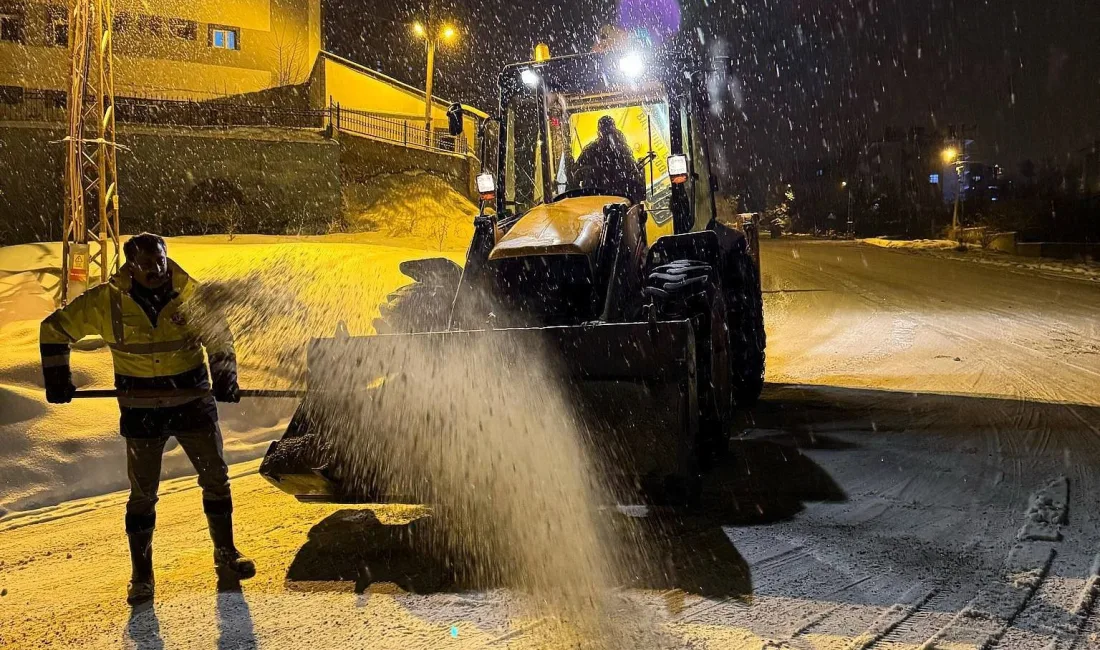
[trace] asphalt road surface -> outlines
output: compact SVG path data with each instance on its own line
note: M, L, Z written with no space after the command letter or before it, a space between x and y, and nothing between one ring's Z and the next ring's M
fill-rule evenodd
M1100 288L1087 282L1021 274L978 264L835 242L764 241L763 264L769 339L769 383L759 407L743 416L728 461L709 479L705 512L667 525L662 577L623 589L679 648L1099 648L1100 466ZM189 478L166 482L158 511L156 604L133 612L123 603L128 566L121 526L124 493L77 501L0 521L0 644L5 647L266 648L336 647L411 648L541 647L534 632L541 622L514 618L509 589L464 590L437 561L409 551L401 533L419 511L298 505L256 476L254 463L234 467L240 545L256 559L261 574L240 588L215 582L198 492Z

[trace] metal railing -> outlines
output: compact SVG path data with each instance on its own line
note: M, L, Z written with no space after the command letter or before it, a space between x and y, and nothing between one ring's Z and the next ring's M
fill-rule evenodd
M115 101L115 120L120 123L192 127L229 127L248 126L321 129L326 126L329 110L304 110L216 101L197 102L176 100L118 97ZM7 97L12 101L0 102L0 121L66 122L66 97L63 92L49 91L24 91L21 97Z
M215 101L203 102L183 102L163 100L150 100L121 98L116 101L116 120L126 123L156 125L220 127L250 126L319 129L324 128L328 114L327 110L292 109Z
M468 152L467 140L462 136L453 136L443 130L427 130L422 121L393 118L364 111L342 108L336 103L319 110L285 108L244 104L218 100L200 102L178 100L118 97L115 102L115 118L118 123L157 126L203 127L241 127L245 126L318 129L329 127L336 131L397 144L406 147L442 153L464 155ZM66 122L66 94L58 91L38 91L7 88L10 93L0 93L0 121Z
M4 92L0 92L0 121L62 122L67 123L66 102L66 96L64 92L42 91L25 91L19 88L9 88L3 88Z
M339 104L332 104L329 109L331 123L335 130L394 143L402 146L446 153L465 155L467 151L467 143L464 137L451 135L445 131L425 129L422 121L413 121L393 118L364 111L341 108Z

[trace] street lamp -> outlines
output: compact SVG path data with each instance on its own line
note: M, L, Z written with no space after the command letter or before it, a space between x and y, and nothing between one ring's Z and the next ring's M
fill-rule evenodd
M440 25L432 22L430 18L427 23L415 22L412 27L414 35L425 40L427 52L427 65L425 95L425 114L426 144L430 144L432 119L432 108L431 104L434 78L434 62L436 48L440 41L448 43L454 41L458 35L457 29L453 25L446 23Z

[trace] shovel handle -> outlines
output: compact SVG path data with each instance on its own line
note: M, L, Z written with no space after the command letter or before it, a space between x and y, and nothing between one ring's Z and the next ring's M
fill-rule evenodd
M211 391L204 389L182 389L121 391L116 389L88 389L75 391L73 399L114 398L121 396L140 398L199 397L205 397L211 395ZM240 398L304 398L307 391L300 389L239 389Z

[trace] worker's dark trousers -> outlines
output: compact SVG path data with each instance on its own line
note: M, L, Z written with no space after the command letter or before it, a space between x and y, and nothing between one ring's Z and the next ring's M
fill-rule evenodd
M157 502L162 462L162 455L169 436L148 438L127 438L127 467L130 484L130 492L126 513L126 529L128 533L150 531L155 528L155 506ZM202 429L174 434L198 474L198 483L202 489L204 511L208 514L227 514L233 512L227 466L222 455L222 439L219 427L214 423Z

